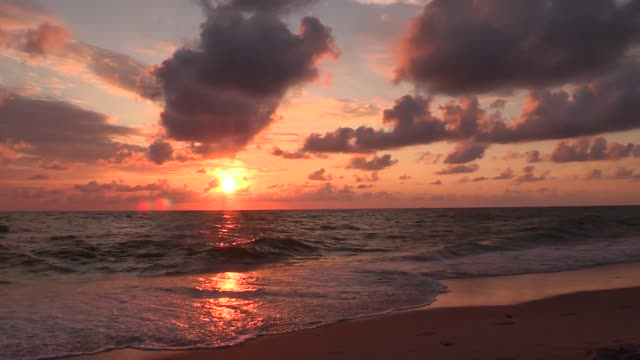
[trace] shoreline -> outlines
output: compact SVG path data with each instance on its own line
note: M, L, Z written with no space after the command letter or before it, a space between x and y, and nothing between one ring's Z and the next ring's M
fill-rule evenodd
M283 359L304 357L310 359L354 359L398 357L402 358L445 357L463 358L465 353L484 354L478 358L512 358L517 353L517 359L533 357L582 358L590 351L594 354L604 347L627 344L632 347L640 344L640 323L628 325L626 319L640 318L640 306L634 307L640 300L640 263L622 263L561 272L443 280L449 291L438 296L434 302L426 306L348 320L293 332L258 336L236 345L218 348L166 351L123 349L94 354L67 357L76 360L154 360L241 359L264 358ZM559 326L568 326L564 338L561 333L550 339L547 347L525 339L535 339L538 328L550 328L542 334L546 336ZM504 344L503 336L512 336L510 344L519 344L519 349ZM481 324L487 328L470 334L468 330ZM588 336L583 329L590 329L597 332ZM482 350L493 341L496 348ZM556 318L542 315L557 312ZM582 305L581 312L569 310ZM529 325L518 326L522 318ZM419 331L426 326L434 330ZM441 333L450 334L447 339Z

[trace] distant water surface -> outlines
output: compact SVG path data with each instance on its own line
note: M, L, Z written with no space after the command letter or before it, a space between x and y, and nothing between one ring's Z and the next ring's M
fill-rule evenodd
M500 275L568 270L597 265L640 260L640 207L576 207L568 208L465 209L182 212L86 212L0 213L0 359L38 359L127 347L150 349L179 349L230 345L261 334L291 331L361 316L431 303L445 289L438 280L449 278Z

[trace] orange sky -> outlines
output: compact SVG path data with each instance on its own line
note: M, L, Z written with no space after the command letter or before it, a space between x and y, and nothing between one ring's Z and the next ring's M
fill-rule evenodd
M94 1L76 2L61 0L27 2L0 0L0 210L115 210L256 209L603 205L640 203L640 119L635 111L640 101L637 86L637 30L638 4L590 0L610 13L611 24L598 25L603 44L572 46L586 39L572 38L571 27L553 27L555 42L518 24L558 17L565 24L594 21L588 11L534 8L526 14L492 4L480 9L470 1L454 8L441 1L392 2L338 0L326 2L283 1L287 8L241 7L233 2L203 8L192 2L142 1L131 4ZM479 27L463 37L470 42L456 38L472 23ZM633 35L626 40L614 32L621 28ZM528 49L518 37L533 39ZM583 62L584 54L598 59ZM434 15L442 19L435 30ZM519 50L528 56L511 55Z

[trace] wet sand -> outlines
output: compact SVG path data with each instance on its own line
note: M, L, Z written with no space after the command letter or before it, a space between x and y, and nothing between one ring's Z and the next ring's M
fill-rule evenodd
M445 281L450 290L430 306L415 310L398 312L384 316L348 321L293 333L265 336L228 348L174 352L117 351L74 359L108 360L116 359L133 360L149 359L178 360L228 359L488 359L628 359L621 354L640 356L640 264L623 264L568 272L455 280Z

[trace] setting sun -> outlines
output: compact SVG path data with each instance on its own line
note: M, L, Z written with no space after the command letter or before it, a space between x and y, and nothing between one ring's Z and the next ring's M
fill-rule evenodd
M220 187L224 193L231 193L237 189L238 185L238 183L231 177L226 177L222 179L222 181Z

